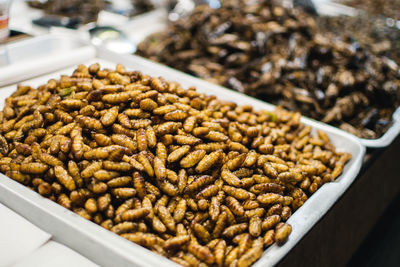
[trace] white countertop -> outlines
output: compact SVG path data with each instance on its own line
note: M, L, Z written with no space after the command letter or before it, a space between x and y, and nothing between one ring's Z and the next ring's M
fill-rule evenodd
M6 266L19 267L54 267L52 266L63 267L76 266L93 267L98 266L78 253L63 245L51 240L52 236L31 223L27 220L4 205L0 203L0 267Z

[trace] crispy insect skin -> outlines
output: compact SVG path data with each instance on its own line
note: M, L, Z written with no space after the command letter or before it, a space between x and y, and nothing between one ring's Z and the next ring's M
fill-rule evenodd
M281 221L281 219L279 215L273 215L266 217L262 223L262 230L266 231L267 230L271 229Z
M57 204L58 203L62 206L68 209L71 209L71 202L67 195L65 194L60 194L57 200Z
M132 151L133 152L137 150L137 143L127 136L123 134L113 134L111 137L111 139L115 144L120 145L126 147Z
M122 222L112 227L110 230L115 233L119 235L133 231L137 228L137 225L135 223L131 222Z
M127 172L131 170L132 168L132 166L128 163L122 162L104 161L103 164L103 168L108 170L122 172Z
M100 119L100 121L103 125L107 127L108 126L112 125L116 120L118 115L119 108L116 106L111 108L104 113Z
M118 92L120 93L111 94L107 94L102 97L102 101L103 101L106 103L113 104L117 104L127 102L130 100L130 96L129 93L125 92Z
M228 184L232 186L239 187L243 186L242 185L242 183L240 179L229 170L227 169L223 169L221 173L221 178Z
M223 266L224 261L225 257L225 253L227 245L225 240L220 240L217 244L214 249L215 261L215 262L219 267Z
M164 247L165 249L178 248L190 241L190 236L188 235L183 235L175 237L169 239L164 243Z
M168 155L167 159L169 163L175 162L176 161L180 159L190 150L190 146L189 145L185 145L173 151L173 152Z
M187 207L187 203L185 199L180 199L179 202L178 202L173 214L173 217L176 223L178 223L182 221L185 215Z
M292 230L292 229L291 225L284 223L280 224L279 223L276 227L275 234L275 240L279 246L286 242Z
M215 258L214 256L208 247L204 246L202 246L199 244L195 242L190 242L188 246L188 251L194 255L199 259L205 262L210 265L215 262Z
M120 174L118 172L110 171L102 169L97 171L93 174L93 177L100 181L102 181L106 182L114 178L119 176Z
M274 183L259 183L250 188L249 192L250 191L254 193L268 192L275 193L281 193L284 189L285 188L281 185Z
M83 117L80 117L79 122L82 126L83 127L89 128L89 129L97 131L103 129L102 123L98 120L90 117L85 116L81 116Z
M235 260L237 261L239 250L239 249L240 248L236 247L234 248L228 253L227 254L225 258L225 266L230 266Z
M198 223L195 223L193 226L193 230L196 236L204 243L206 243L210 241L211 237L210 233L207 231L205 227Z
M101 169L103 163L100 161L97 161L93 162L84 169L81 173L81 177L85 179L87 179L93 176L95 172Z
M217 198L219 197L212 197L209 209L209 214L212 220L215 222L220 214L220 207L221 201Z
M161 190L167 195L173 197L171 196L176 196L178 193L178 189L171 183L167 181L164 181L159 184Z
M135 233L129 233L121 234L121 237L136 243L143 246L147 247L151 247L157 243L157 240L156 235L151 234L147 233L137 232Z
M166 163L167 157L167 149L165 145L163 143L159 142L158 142L156 146L156 154L159 159L163 161L164 165Z
M131 198L132 197L136 195L136 190L132 188L128 187L123 187L125 188L118 188L112 189L111 193L118 198L125 199Z
M75 182L74 180L62 166L55 166L54 169L55 176L56 176L59 182L63 185L70 191L71 191L75 190L76 186Z
M275 236L275 232L272 228L271 230L268 230L265 234L263 240L264 238L264 246L269 246L273 244L274 242Z
M261 234L262 229L261 225L262 221L261 221L260 217L256 216L254 216L250 218L249 225L249 233L254 237L259 237Z
M167 170L162 160L157 157L155 157L153 161L154 171L156 177L158 181L164 181L167 177Z
M37 174L41 174L45 172L49 167L48 165L41 163L31 162L33 163L25 163L21 164L20 170L22 173Z
M272 204L279 203L281 201L282 197L280 194L272 193L265 193L267 194L259 195L257 198L258 201L263 204Z
M209 169L215 164L219 161L221 160L222 156L223 155L221 150L217 150L219 151L212 152L204 157L198 164L196 167L196 171L199 173L201 173Z
M206 187L197 194L196 197L197 199L208 198L209 198L217 194L219 190L219 187L217 185L213 184Z
M263 166L263 167L265 174L273 179L275 179L278 175L277 171L269 164L267 163L266 162Z
M216 238L220 236L222 232L223 232L227 222L227 213L225 212L221 212L223 213L220 213L216 221L215 226L212 232L212 238Z
M242 216L244 215L244 211L243 207L239 202L239 201L234 198L230 196L227 196L225 200L227 206L232 212L233 213L238 216Z
M176 132L176 131L179 127L181 124L174 122L166 122L162 124L161 124L155 129L158 136L161 136L167 134Z
M176 228L175 222L173 218L167 209L163 206L159 206L157 211L158 215L159 216L161 220L170 231L175 232Z
M87 211L91 214L92 214L96 213L98 209L96 200L93 198L91 198L87 200L84 206Z
M154 148L157 144L157 139L156 134L153 128L151 126L146 129L146 134L147 144L149 148Z
M202 160L206 153L206 151L204 150L196 150L192 152L191 152L181 159L180 163L181 167L186 168L190 168L194 166L200 161Z
M242 233L243 232L247 229L248 225L247 223L240 223L242 224L238 224L232 225L228 227L223 231L222 235L228 238L231 238L238 234Z
M239 188L231 187L233 186L228 186L224 185L221 189L229 195L239 200L245 200L251 197L251 194L247 191L243 189Z
M82 158L83 154L83 143L82 130L80 127L76 127L71 131L70 135L72 139L72 153L73 153L75 158L79 160L80 159Z
M202 175L186 186L184 190L185 193L189 193L197 190L201 188L205 185L212 183L214 180L215 179L211 176L207 175Z
M125 187L130 185L132 181L132 177L128 176L123 176L119 177L112 179L107 182L107 186L110 188L114 188Z
M106 194L102 196L100 196L97 200L97 206L99 210L100 211L104 212L108 207L111 203L111 198L110 194Z
M137 130L137 137L138 149L139 151L143 151L147 150L147 141L146 132L143 128Z
M73 121L73 117L68 114L67 112L66 112L58 109L54 111L54 115L60 120L65 123L71 123Z
M252 248L247 251L244 255L240 257L237 263L237 266L240 267L248 267L258 259L260 258L263 252L263 247L261 246L253 246Z
M142 175L138 172L134 172L133 177L133 185L137 192L137 195L142 199L145 197L146 193L145 181Z
M142 154L138 154L137 159L139 163L143 166L144 170L147 174L148 175L152 177L154 176L154 170L152 165L147 157L146 157Z
M137 220L146 216L150 213L149 209L147 208L141 208L137 209L131 209L126 211L122 213L122 220L125 221L130 221Z

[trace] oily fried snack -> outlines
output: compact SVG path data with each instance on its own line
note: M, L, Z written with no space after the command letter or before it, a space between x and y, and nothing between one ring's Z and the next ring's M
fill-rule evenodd
M321 22L300 10L283 8L279 1L264 0L260 1L234 0L224 0L220 9L213 9L206 5L197 6L191 15L182 18L171 24L162 32L153 34L138 45L137 54L221 85L294 111L299 111L304 115L336 126L362 138L375 139L384 134L391 125L392 114L400 104L400 72L399 63L392 60L398 52L398 34L394 33L393 43L364 30L366 24L360 23L353 27L371 37L369 43L362 42L358 37L363 34L356 35L352 34L343 36L344 20L341 16L337 19L328 17L326 21L337 20L337 32L318 27ZM371 27L376 27L374 22ZM350 22L346 24L356 25Z
M21 85L6 101L4 109L0 114L0 171L8 176L80 215L121 236L185 266L192 266L201 263L211 266L249 266L262 255L263 249L275 243L281 245L288 239L292 228L286 221L320 186L337 178L352 155L337 151L324 132L311 133L311 127L300 124L300 114L277 108L274 112L253 110L251 106L239 106L198 92L193 88L185 90L179 84L144 75L139 72L129 72L121 65L117 65L116 70L102 69L97 63L87 67L80 64L72 75L49 81L36 89Z
M84 1L74 0L49 0L45 1L41 0L28 0L27 2L29 6L35 8L44 10L44 12L48 14L55 15L66 16L75 19L84 24L97 21L99 13L103 10L107 10L110 6L111 2L106 0L88 0ZM130 17L134 16L153 10L154 6L150 0L130 0L131 9L125 11L127 12L123 14Z

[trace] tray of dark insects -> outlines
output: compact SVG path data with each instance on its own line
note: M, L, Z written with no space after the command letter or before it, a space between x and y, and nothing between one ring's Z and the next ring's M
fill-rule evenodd
M398 35L400 31L388 30L386 26L381 29L369 17L368 27L357 10L339 4L323 1L315 1L316 12L321 16L307 14L298 9L287 8L273 1L261 1L251 4L247 1L224 1L220 9L213 9L205 5L196 7L191 15L170 23L165 22L165 28L155 33L151 28L139 43L136 54L206 80L246 94L264 101L278 105L342 129L357 136L366 147L387 147L400 132L400 123L396 116L400 102L400 74L396 51L387 39L393 39L392 32ZM367 40L359 35L372 37ZM356 34L359 28L363 28L360 34ZM352 31L342 30L353 27Z
M203 261L209 265L228 265L234 261L240 266L271 266L279 262L330 208L346 190L357 176L366 150L357 138L337 128L309 119L247 96L207 82L136 56L122 55L98 49L92 59L72 61L68 68L25 81L19 87L15 84L1 89L2 124L0 169L2 173L0 177L0 201L52 235L55 241L65 244L101 266L173 266Z

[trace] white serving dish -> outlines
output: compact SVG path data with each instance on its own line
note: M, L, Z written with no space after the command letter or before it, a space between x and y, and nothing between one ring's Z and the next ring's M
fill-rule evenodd
M102 266L176 266L176 264L142 247L130 242L95 224L82 218L76 214L41 196L35 192L1 174L0 175L0 201L4 203L52 235L55 241L62 243L75 250L94 262ZM274 245L269 248L254 266L272 266L280 261L330 208L346 190L355 179L361 167L365 152L365 148L356 137L331 126L306 118L301 118L304 124L326 131L338 150L348 151L354 156L345 167L343 173L336 181L325 185L312 196L288 221L293 227L293 231L287 243L281 247ZM97 49L95 57L89 60L80 60L71 64L71 67L27 81L22 83L34 86L45 83L48 79L57 77L61 74L70 74L77 63L89 64L97 61L104 67L115 67L115 63L123 63L128 69L141 71L154 76L161 76L169 80L178 81L184 88L195 86L198 91L218 96L219 98L251 105L256 109L262 109L273 110L275 106L250 97L196 78L137 56L116 54L102 49ZM4 105L4 99L15 90L17 86L13 85L0 89L0 110Z

